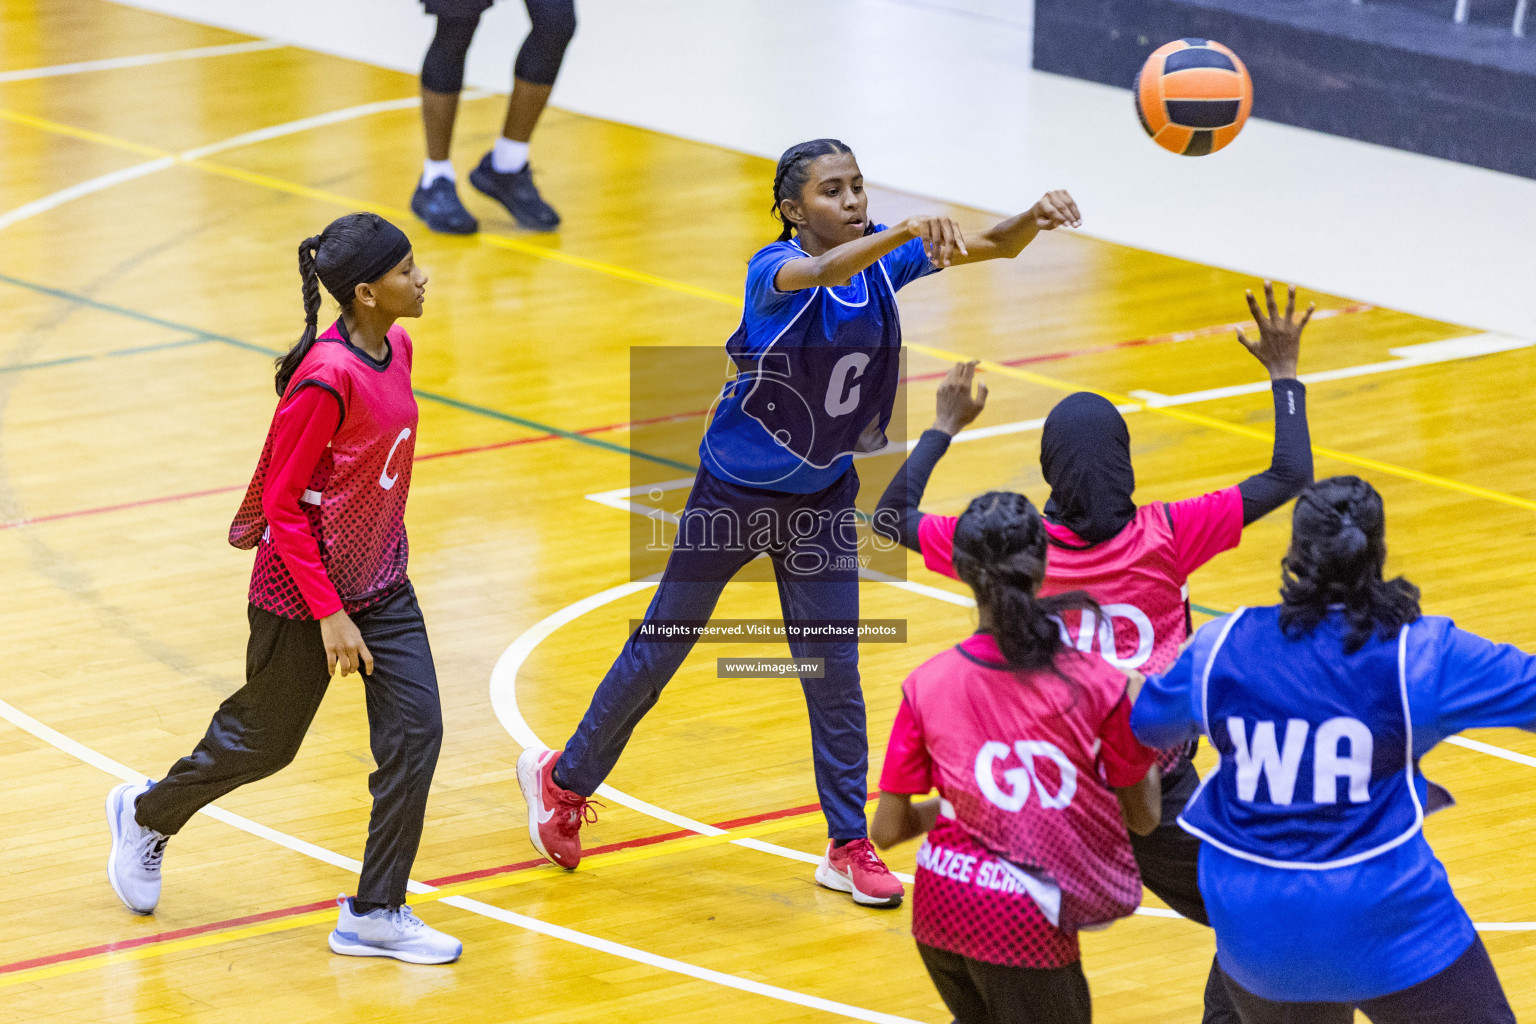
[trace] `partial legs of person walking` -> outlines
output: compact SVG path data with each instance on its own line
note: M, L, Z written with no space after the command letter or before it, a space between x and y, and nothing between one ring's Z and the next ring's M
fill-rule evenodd
M501 135L470 174L471 185L502 204L519 225L533 231L554 231L561 219L535 186L528 158L531 136L546 106L576 24L574 0L525 0L532 28L519 50L513 70L513 84ZM491 0L427 0L427 10L437 15L438 27L424 60L421 76L423 121L428 156L412 204L413 211L435 231L463 234L477 232L479 224L459 200L450 152L468 51L483 12Z
M374 657L374 672L362 676L376 767L368 782L374 799L357 897L341 907L343 941L332 937L332 949L354 955L391 956L420 963L444 963L459 956L459 943L415 919L405 904L409 875L422 835L426 804L442 738L441 712L435 672L423 618L409 582L352 617ZM161 893L161 861L168 842L197 811L235 789L277 773L294 759L331 682L319 622L283 618L251 605L245 685L222 703L193 752L175 763L159 783L122 784L108 797L108 816L114 842L108 877L126 905L137 913L152 913Z

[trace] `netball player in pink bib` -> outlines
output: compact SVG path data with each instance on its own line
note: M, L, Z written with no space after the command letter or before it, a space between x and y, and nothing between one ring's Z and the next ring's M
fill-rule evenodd
M342 216L298 248L307 326L298 343L277 363L276 388L280 396L255 473L228 535L232 546L256 551L249 592L246 684L223 702L194 751L176 762L159 781L118 785L107 798L107 814L112 840L108 879L126 906L140 915L153 912L161 894L161 864L166 845L198 810L236 788L274 774L294 759L335 672L361 674L376 770L368 778L373 802L357 897L339 899L338 922L328 941L333 952L437 965L458 959L461 944L417 919L404 901L442 738L439 692L423 617L407 574L408 543L403 519L411 478L418 409L411 383L412 343L396 319L422 315L426 279L403 232L375 214ZM325 332L318 331L322 284L338 303L341 315Z
M1077 932L1131 914L1140 903L1141 883L1126 828L1148 833L1159 824L1157 752L1138 743L1130 732L1127 677L1100 658L1078 650L1062 636L1056 619L1065 612L1096 613L1095 603L1082 591L1039 598L1046 571L1047 533L1038 511L1020 494L993 491L972 501L952 532L953 570L975 591L980 627L970 639L930 659L908 676L884 763L872 836L881 847L928 833L918 855L912 927L922 958L944 1001L960 1024L1074 1024L1091 1020L1088 986L1081 968ZM937 787L940 796L915 805L910 800Z
M1062 400L1046 418L1041 441L1041 469L1052 491L1043 511L1050 552L1042 594L1082 589L1098 602L1098 608L1061 615L1065 635L1078 650L1097 654L1115 668L1150 674L1170 668L1191 629L1186 580L1199 566L1239 543L1242 528L1295 497L1312 478L1312 463L1303 385L1296 378L1301 333L1313 310L1296 317L1293 286L1283 316L1266 281L1264 311L1250 292L1246 297L1260 333L1253 342L1240 330L1237 338L1269 371L1273 390L1275 434L1271 468L1230 487L1181 501L1135 505L1128 428L1116 407L1096 393L1076 393ZM979 415L987 398L984 384L972 396L973 363L956 365L939 389L939 415L883 495L875 516L875 529L921 553L928 569L956 578L954 552L955 518L921 513L919 506L927 480L955 434ZM1162 755L1162 826L1132 841L1145 885L1177 912L1204 925L1209 923L1197 880L1199 840L1172 824L1199 783L1187 748ZM1235 1024L1238 1018L1213 964L1205 995L1204 1024Z

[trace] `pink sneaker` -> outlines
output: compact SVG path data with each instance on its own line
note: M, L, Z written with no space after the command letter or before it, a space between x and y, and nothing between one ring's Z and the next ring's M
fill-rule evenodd
M579 832L583 822L596 822L595 802L558 786L553 779L553 769L561 752L540 748L527 748L519 756L517 770L520 787L528 809L528 825L531 843L539 853L557 866L574 870L579 864L582 852Z
M900 880L893 875L876 853L870 839L860 838L835 848L829 840L828 848L816 871L816 881L827 888L851 894L856 903L867 906L894 907L900 904L904 895L904 888Z

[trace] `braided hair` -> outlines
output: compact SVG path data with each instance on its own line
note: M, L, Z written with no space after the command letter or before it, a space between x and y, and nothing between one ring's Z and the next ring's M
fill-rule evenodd
M284 394L293 375L316 340L321 299L321 277L344 265L374 238L380 218L375 214L360 213L343 216L332 222L319 235L306 238L298 246L298 262L305 315L305 329L300 338L290 350L276 360L275 384L279 397ZM351 313L351 296L340 302L342 313Z
M989 492L974 499L958 520L953 540L953 564L957 574L975 593L978 605L988 610L999 648L1011 667L1022 670L1056 670L1057 657L1069 648L1059 616L1062 611L1099 608L1085 592L1079 591L1042 598L1037 595L1046 571L1047 537L1040 513L1024 495L1011 492Z
M810 164L820 156L838 154L852 154L851 148L838 139L824 138L801 143L786 150L779 160L774 181L772 214L784 224L778 241L790 241L795 227L782 213L781 203L784 199L799 199L809 179Z
M1350 627L1343 646L1346 653L1358 651L1373 635L1386 640L1420 617L1419 589L1405 578L1383 579L1386 554L1383 502L1379 493L1367 482L1353 475L1322 479L1309 486L1298 499L1293 514L1291 545L1282 562L1283 581L1279 619L1284 634L1295 639L1310 633L1333 609L1342 609Z

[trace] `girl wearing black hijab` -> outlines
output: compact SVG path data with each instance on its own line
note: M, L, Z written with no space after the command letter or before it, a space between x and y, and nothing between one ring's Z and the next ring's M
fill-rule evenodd
M1116 668L1150 674L1168 669L1191 630L1187 590L1188 575L1216 555L1237 546L1243 528L1297 496L1312 479L1312 459L1305 407L1305 387L1296 378L1300 337L1313 309L1296 318L1294 286L1283 317L1266 281L1267 316L1249 291L1247 299L1260 333L1256 342L1238 330L1238 340L1270 371L1275 407L1275 439L1271 467L1231 487L1177 502L1136 506L1128 429L1117 407L1099 395L1083 392L1063 398L1046 418L1041 441L1041 467L1051 493L1044 510L1050 552L1042 596L1082 589L1098 602L1100 609L1062 614L1063 630L1080 651L1095 651ZM918 508L929 477L954 434L978 417L987 400L984 383L971 392L976 362L954 366L938 390L938 417L883 495L874 517L874 529L922 554L927 568L955 578L952 556L956 518L925 514ZM1197 879L1199 840L1172 824L1198 784L1189 746L1163 752L1163 825L1146 836L1131 836L1144 883L1173 909L1198 923L1209 924ZM1234 1024L1239 1020L1217 972L1213 971L1205 992L1205 1024Z

